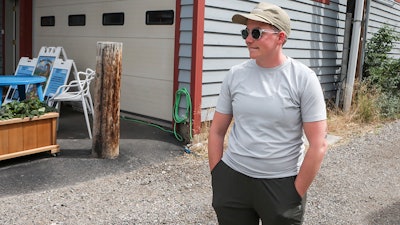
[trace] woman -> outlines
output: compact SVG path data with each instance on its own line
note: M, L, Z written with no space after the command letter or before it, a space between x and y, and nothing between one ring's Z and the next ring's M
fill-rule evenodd
M237 14L232 17L232 22L247 25L242 34L249 51L250 60L231 68L223 82L210 131L208 148L210 169L212 174L213 204L220 225L242 225L259 224L260 219L265 224L301 224L303 220L306 193L320 167L327 148L326 136L327 132L326 115L326 108L322 88L315 73L303 64L283 54L282 48L290 32L290 19L286 12L276 5L261 2L248 14ZM228 147L224 153L223 147L224 137L232 120L234 123L229 136ZM305 151L303 139L303 130L309 142L309 148Z

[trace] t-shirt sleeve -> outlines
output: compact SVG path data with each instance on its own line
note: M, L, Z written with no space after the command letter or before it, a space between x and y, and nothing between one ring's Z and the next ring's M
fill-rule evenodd
M229 72L225 77L222 83L220 93L217 101L216 110L217 112L225 114L231 114L233 113L232 106L232 97L229 86L230 80L232 77L232 71L229 71Z
M323 91L320 83L315 73L313 71L305 80L302 96L301 94L301 113L303 122L314 122L328 119L327 118L326 107Z

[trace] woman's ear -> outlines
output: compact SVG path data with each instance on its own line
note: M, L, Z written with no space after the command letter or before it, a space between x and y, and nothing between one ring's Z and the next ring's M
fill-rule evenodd
M287 39L286 33L282 31L280 31L278 35L279 35L279 42L280 40L283 46L285 43L286 43Z

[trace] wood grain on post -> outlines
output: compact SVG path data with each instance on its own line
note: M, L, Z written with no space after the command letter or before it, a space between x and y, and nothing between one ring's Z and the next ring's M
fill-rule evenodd
M94 96L94 110L93 133L92 155L99 158L113 159L119 156L120 123L120 93L122 64L122 43L108 42L97 42L97 59Z

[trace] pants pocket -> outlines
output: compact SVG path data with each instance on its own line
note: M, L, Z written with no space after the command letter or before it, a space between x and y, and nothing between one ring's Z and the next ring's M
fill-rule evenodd
M220 160L215 166L212 170L211 173L212 176L214 173L218 168L222 162L222 160Z
M291 202L288 206L289 206L286 210L282 211L280 216L282 224L301 224L304 218L303 218L305 210L306 196L306 195L302 198L299 194L297 190L296 191L295 182L296 176L293 176L291 182L291 189L293 198Z
M296 175L295 177L294 175L292 185L293 191L299 199L300 200L302 200L302 198L298 192L295 186Z

